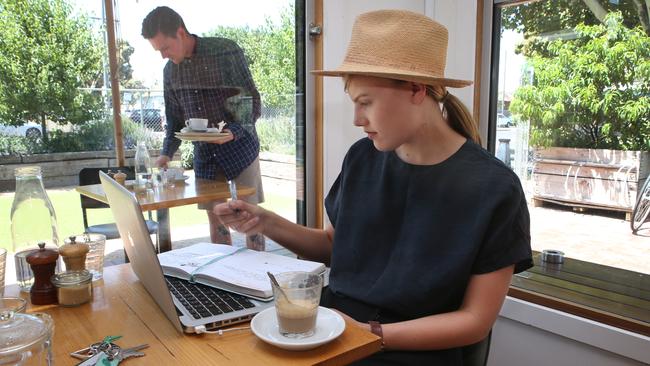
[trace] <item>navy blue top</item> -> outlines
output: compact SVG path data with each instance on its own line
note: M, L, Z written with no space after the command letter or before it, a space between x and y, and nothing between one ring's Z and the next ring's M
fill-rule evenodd
M173 135L185 126L185 120L192 118L208 118L210 127L216 127L222 120L228 123L226 127L232 131L235 140L221 145L194 141L194 170L197 177L201 178L214 179L221 170L228 179L235 178L256 159L259 153L259 143L254 124L261 112L260 95L255 85L242 49L233 41L219 37L201 38L195 36L196 44L192 57L178 64L168 61L164 69L164 96L166 111L167 129L162 151L162 155L173 156L180 145L180 140Z
M403 162L394 152L379 152L369 139L364 138L354 144L345 157L341 172L327 196L325 204L329 219L335 229L331 262L330 291L349 301L357 301L366 305L370 314L356 314L359 321L378 319L391 322L418 318L429 315L454 311L460 307L470 276L492 272L513 264L517 273L533 266L530 242L529 215L523 190L516 174L484 149L469 140L455 153L445 161L434 165L414 165Z

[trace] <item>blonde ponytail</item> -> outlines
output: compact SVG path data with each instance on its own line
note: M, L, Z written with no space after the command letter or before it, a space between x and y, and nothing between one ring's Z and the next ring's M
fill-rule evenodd
M480 135L476 124L472 116L464 104L455 96L449 93L445 87L437 86L427 86L427 92L434 100L441 104L443 115L446 110L446 118L451 128L458 133L480 145L481 143Z

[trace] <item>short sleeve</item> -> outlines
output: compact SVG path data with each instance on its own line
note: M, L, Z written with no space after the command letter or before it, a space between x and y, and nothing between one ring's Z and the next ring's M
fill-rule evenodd
M518 180L512 179L503 194L502 198L495 208L484 236L477 258L472 267L472 273L477 274L489 273L514 264L516 273L523 271L533 266L530 242L530 218L524 193Z
M325 209L329 220L332 226L335 228L338 216L339 209L343 198L343 185L346 175L346 171L349 167L351 157L354 153L353 152L358 144L357 141L350 149L345 156L342 163L341 170L329 191L325 199Z
M341 198L341 182L341 175L340 173L332 186L325 200L325 208L330 222L333 227L335 227L339 207Z

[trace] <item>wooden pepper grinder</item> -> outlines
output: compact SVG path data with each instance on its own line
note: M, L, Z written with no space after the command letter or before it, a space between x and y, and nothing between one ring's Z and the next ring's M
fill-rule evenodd
M127 175L120 170L118 169L117 173L115 173L113 177L115 181L116 181L123 186L125 186Z
M45 242L38 243L39 249L34 251L27 256L25 260L29 263L34 275L34 283L31 288L30 293L30 300L32 304L37 305L57 304L57 290L51 281L51 276L54 275L57 260L59 255L57 251L45 248Z
M80 271L85 269L85 263L87 254L89 251L89 246L86 242L80 243L76 243L76 236L70 236L68 241L64 245L60 247L59 254L61 255L66 266L66 271Z

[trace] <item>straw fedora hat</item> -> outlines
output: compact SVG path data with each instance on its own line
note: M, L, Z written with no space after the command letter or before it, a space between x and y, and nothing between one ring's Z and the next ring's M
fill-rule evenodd
M472 81L444 78L448 38L448 31L444 26L421 14L400 10L381 10L360 14L353 25L351 37L343 63L336 70L313 70L312 74L327 76L364 75L416 82L428 85L437 85L449 87L464 87L472 84Z

